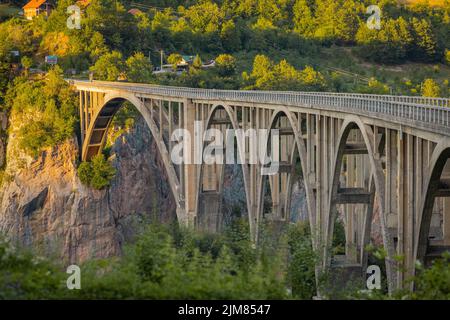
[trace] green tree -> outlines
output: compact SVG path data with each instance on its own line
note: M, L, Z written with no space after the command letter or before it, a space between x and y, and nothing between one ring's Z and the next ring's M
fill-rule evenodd
M210 0L203 0L190 7L186 11L185 16L189 21L193 31L197 33L210 33L219 31L219 27L221 23L222 18L220 9L217 4Z
M288 284L292 289L293 296L297 298L310 300L316 293L315 267L317 258L312 248L311 238L311 234L308 222L298 223L290 227L288 231L288 241L290 257L290 262L288 266L287 275Z
M223 23L220 35L224 49L231 52L239 50L241 47L240 31L236 26L236 25L232 19L228 20Z
M193 60L191 69L193 68L195 70L199 70L201 69L203 64L201 59L199 55L197 54Z
M312 11L309 3L312 1L304 0L296 0L293 9L293 17L294 31L306 37L309 37L314 34L315 23Z
M110 185L111 180L115 177L116 171L112 166L105 158L104 154L98 154L92 158L92 161L88 162L82 162L79 166L78 170L78 174L80 181L84 184L92 187L96 189L102 189Z
M432 79L425 79L423 83L422 81L421 88L421 92L422 96L427 97L439 97L440 95L440 88L438 84Z
M426 19L422 19L412 18L412 25L414 40L413 59L421 61L432 61L436 59L437 43L434 34L432 30L431 25Z
M220 75L223 76L231 76L235 74L236 68L236 60L232 55L226 54L220 54L215 60L216 66Z
M397 19L382 19L381 28L380 30L369 30L366 24L361 24L356 36L357 42L362 46L358 53L364 57L375 62L392 63L398 63L403 62L408 55L411 46L413 42L413 38L411 34L408 22L404 18L400 17Z
M56 145L73 136L77 114L77 101L75 92L71 89L69 85L62 77L62 71L57 65L48 72L46 79L35 81L29 81L24 77L18 77L10 87L6 96L6 104L11 110L12 117L21 125L13 129L13 134L17 134L19 146L33 156L37 156L43 148Z
M369 79L367 86L362 88L359 90L361 93L374 94L389 94L390 90L388 86L382 83L375 78L373 77Z
M139 52L131 56L126 60L126 64L127 76L128 80L132 82L145 83L150 83L154 81L153 71L153 67L151 63L147 57L145 57L143 53Z
M25 56L21 58L21 63L25 71L25 75L27 76L30 68L31 68L33 62L31 58L27 56Z
M273 78L273 72L272 74L273 64L272 62L267 56L263 55L257 55L254 59L252 72L251 75L252 78L256 79L256 86L261 86L258 84L261 84L268 81Z
M124 66L121 53L117 51L113 51L113 52L102 55L90 69L93 72L96 79L110 81L116 81L124 69Z
M167 60L169 64L171 64L174 70L176 70L178 66L178 65L182 60L183 59L181 55L177 53L173 53L171 54L170 54Z

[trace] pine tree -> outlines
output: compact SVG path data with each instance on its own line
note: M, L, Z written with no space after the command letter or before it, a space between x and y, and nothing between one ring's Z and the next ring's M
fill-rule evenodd
M430 24L427 20L423 19L420 20L416 18L412 18L412 25L414 36L414 44L415 44L412 57L416 60L423 61L433 61L436 57L436 49L437 43Z
M294 31L306 37L310 37L314 32L315 24L313 15L310 7L307 0L297 0L293 7L293 17Z
M427 97L439 97L440 95L440 88L438 84L432 79L425 79L425 80L421 85L421 92L422 96Z

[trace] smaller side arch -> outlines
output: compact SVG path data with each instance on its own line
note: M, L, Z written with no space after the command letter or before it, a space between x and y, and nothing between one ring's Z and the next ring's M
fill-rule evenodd
M422 262L424 261L428 245L428 236L430 228L431 220L436 194L439 188L440 180L443 171L447 161L450 157L450 142L448 138L443 138L437 145L433 152L430 162L427 179L424 190L425 194L421 204L420 211L421 215L419 218L419 232L415 248L415 258Z

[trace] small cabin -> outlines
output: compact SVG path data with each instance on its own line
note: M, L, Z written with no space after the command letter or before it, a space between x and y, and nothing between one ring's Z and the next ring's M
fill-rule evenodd
M24 15L28 20L31 20L41 14L45 14L47 17L50 14L52 6L49 1L45 0L31 0L23 7Z

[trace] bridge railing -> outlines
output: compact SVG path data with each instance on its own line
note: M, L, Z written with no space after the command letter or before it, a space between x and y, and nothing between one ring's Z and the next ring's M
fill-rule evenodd
M114 89L122 89L126 88L130 91L143 94L150 94L180 98L215 100L226 101L256 102L265 103L282 104L315 108L329 108L339 111L347 111L357 113L370 113L421 122L427 124L438 125L446 127L450 126L450 99L440 98L414 97L402 96L341 93L303 92L285 91L281 92L271 91L247 91L204 89L180 87L174 87L129 83L107 82L96 81L92 82L80 81L74 81L75 84Z

